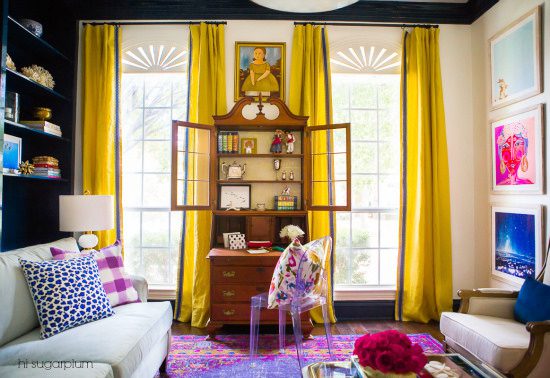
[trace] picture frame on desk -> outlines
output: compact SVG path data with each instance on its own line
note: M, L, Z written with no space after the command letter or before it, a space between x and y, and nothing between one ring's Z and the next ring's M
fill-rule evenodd
M3 153L3 173L9 173L16 174L18 173L19 165L21 162L22 139L8 134L4 134Z
M218 192L219 197L218 198L219 209L224 210L241 210L250 209L251 205L251 184L220 184Z

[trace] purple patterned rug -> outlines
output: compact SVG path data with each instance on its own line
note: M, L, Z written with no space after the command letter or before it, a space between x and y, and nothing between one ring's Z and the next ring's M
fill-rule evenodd
M228 377L233 378L248 377L301 377L292 336L288 335L287 340L287 347L284 354L279 353L277 335L260 335L259 344L259 358L256 365L252 367L248 358L249 346L249 335L221 335L217 337L217 341L206 341L204 336L181 335L172 337L172 344L167 366L167 376L173 378L178 377ZM317 336L312 340L304 342L307 363L330 360L325 337ZM349 359L353 350L354 342L360 335L333 335L335 360L344 361ZM408 335L412 342L420 345L426 353L443 353L442 345L428 333Z

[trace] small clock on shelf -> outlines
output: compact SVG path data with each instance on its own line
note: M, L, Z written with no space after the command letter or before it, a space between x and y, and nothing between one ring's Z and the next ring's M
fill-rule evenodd
M228 210L232 210L249 209L251 201L250 202L251 185L244 184L240 185L220 185L219 195L220 193L219 203L220 209Z

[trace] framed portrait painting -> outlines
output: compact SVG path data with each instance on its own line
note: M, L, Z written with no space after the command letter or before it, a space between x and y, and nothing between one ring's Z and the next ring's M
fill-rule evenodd
M491 123L492 152L492 188L495 193L519 192L524 193L541 194L544 189L543 148L543 108L541 104L535 107L525 110L503 119L496 120Z
M541 270L543 261L542 241L541 206L525 207L511 207L492 205L492 276L496 279L509 283L521 285L527 277L535 278Z
M541 93L541 11L539 6L523 16L498 33L490 39L491 86L491 104L493 109L507 105Z
M236 42L235 45L235 101L245 96L257 97L261 94L264 98L271 97L279 98L285 101L285 65L286 43L282 42Z

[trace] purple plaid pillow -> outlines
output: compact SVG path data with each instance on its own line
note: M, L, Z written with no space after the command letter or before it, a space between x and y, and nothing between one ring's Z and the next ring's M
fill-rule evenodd
M103 248L98 251L91 251L97 263L101 280L112 307L129 303L140 302L136 291L128 274L125 273L121 252L121 243L117 240L113 245ZM51 246L50 250L54 260L65 260L84 256L90 254L90 252L81 252L65 251Z

